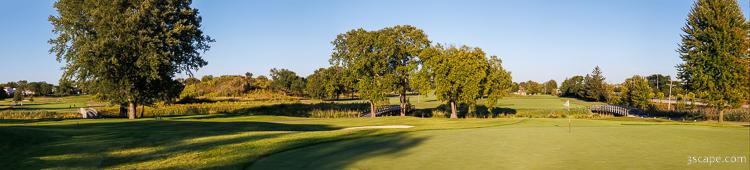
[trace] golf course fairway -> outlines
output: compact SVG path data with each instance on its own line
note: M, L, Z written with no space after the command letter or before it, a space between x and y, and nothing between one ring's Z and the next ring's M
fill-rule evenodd
M568 129L568 119L529 119L516 124L482 128L420 131L354 139L313 145L269 155L252 164L251 169L745 169L750 169L750 127L721 127L610 121L586 120L574 120L572 129ZM720 157L734 162L695 162L706 157Z

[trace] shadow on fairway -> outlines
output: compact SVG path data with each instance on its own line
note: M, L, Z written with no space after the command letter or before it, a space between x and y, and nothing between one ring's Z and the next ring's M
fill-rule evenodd
M3 151L0 155L0 167L12 169L37 169L56 168L89 169L112 168L128 164L161 160L175 155L208 150L212 148L285 135L290 131L323 131L336 129L326 125L304 124L288 124L261 122L207 122L185 121L128 121L124 122L88 123L83 124L38 126L20 126L0 127L0 147ZM242 159L235 162L241 163Z
M467 117L467 116L483 118L495 117L503 115L507 116L508 115L513 115L517 113L517 110L515 109L504 107L497 107L490 110L487 109L489 108L483 105L479 105L475 106L476 111L471 115L467 115L469 107L465 104L462 104L457 107L458 117L463 118ZM451 110L449 105L445 104L440 104L437 108L433 109L432 108L428 109L415 109L412 114L413 116L422 117L432 117L434 111L436 110L441 111L445 113L450 114Z
M348 167L358 161L380 155L387 155L391 158L395 158L409 156L409 148L419 145L424 142L427 138L410 136L405 133L394 134L341 141L309 146L302 148L287 151L275 154L262 158L250 166L249 169L343 169L356 169L357 167ZM400 162L392 162L397 165Z

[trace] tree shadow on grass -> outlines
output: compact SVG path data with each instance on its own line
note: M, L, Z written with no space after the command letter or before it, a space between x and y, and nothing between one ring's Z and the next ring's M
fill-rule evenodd
M11 169L79 168L113 168L136 163L158 161L172 156L190 152L203 151L216 147L231 145L251 141L277 137L288 134L294 131L324 131L337 129L326 125L304 124L288 124L261 122L208 122L186 121L131 121L127 122L115 122L75 124L71 125L15 126L0 127L0 136L3 136L0 145L4 150L0 155L0 166ZM173 164L179 165L177 161Z
M348 167L355 163L373 157L385 155L394 158L405 156L409 156L409 149L419 145L424 142L427 138L410 136L406 133L399 133L387 135L326 143L290 150L265 157L252 164L248 169L344 169L369 168L367 167Z
M475 109L476 109L474 113L469 113L469 108L467 104L463 104L458 106L457 111L458 117L463 118L470 117L485 118L489 118L501 116L515 115L518 111L515 109L504 107L497 107L490 110L486 106L482 105L477 105ZM416 109L410 114L418 117L433 117L433 114L435 114L435 111L439 111L448 115L444 115L448 117L451 111L449 105L445 104L440 104L437 108L431 109Z
M305 117L310 117L314 111L330 112L331 111L349 111L364 112L369 110L369 103L317 103L313 104L299 103L284 103L282 104L276 104L238 109L230 112L223 112L219 114L199 117L198 119L223 118L230 117L253 115L271 115L282 116Z

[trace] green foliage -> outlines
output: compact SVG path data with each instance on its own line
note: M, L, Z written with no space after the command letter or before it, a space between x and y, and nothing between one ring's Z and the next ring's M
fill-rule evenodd
M507 93L511 86L510 74L502 69L500 60L493 56L489 61L486 57L484 52L479 48L472 48L467 46L457 47L452 46L446 48L440 45L424 50L420 56L423 66L415 75L416 85L421 89L432 89L438 100L446 101L451 106L451 118L457 118L457 105L465 104L469 106L468 113L474 113L477 100L485 95L490 95L493 107L498 99ZM487 76L490 74L496 74L498 75Z
M544 88L543 93L546 94L552 95L556 95L558 94L557 89L558 91L558 86L556 81L554 80L550 80L548 81L543 83Z
M630 107L634 107L642 109L648 108L651 103L651 90L646 79L637 75L630 78L626 79L622 85L621 104L623 104Z
M11 99L15 102L18 102L23 101L24 97L22 93L22 91L15 91L13 94L13 99Z
M489 67L487 67L487 74L484 86L484 90L483 94L487 96L487 103L488 111L492 113L492 109L496 108L497 102L503 97L509 94L513 85L511 74L510 72L505 70L502 66L502 60L496 56L492 55L488 61Z
M305 84L305 80L294 72L286 69L277 69L275 68L270 70L271 78L272 76L272 81L269 86L271 89L283 92L288 95L301 96L304 94Z
M317 70L311 75L307 77L307 85L305 89L306 94L313 98L320 99L338 99L340 95L352 90L350 85L352 80L346 73L344 69L340 67L333 66L328 68L321 68Z
M606 84L604 81L605 79L602 74L601 70L597 65L589 76L588 74L585 79L584 83L585 99L593 101L606 101L607 97L608 97L605 89Z
M519 83L519 89L523 89L528 95L540 94L544 93L545 88L544 85L537 82L536 81L528 80L529 81Z
M584 86L584 82L585 78L582 76L577 75L570 78L564 80L560 88L561 92L561 96L568 97L578 98L580 99L584 98L585 93Z
M332 43L334 46L334 52L330 61L332 65L343 67L350 72L352 77L358 82L356 86L359 93L360 97L370 100L374 108L374 103L383 100L386 92L395 92L401 95L400 103L404 106L407 101L405 99L406 92L411 89L410 79L413 72L417 67L417 57L430 43L423 31L415 27L407 25L399 25L374 31L367 31L363 29L352 30L338 36ZM402 116L406 110L401 110Z
M190 97L217 97L238 96L242 96L249 91L252 87L251 83L252 79L242 76L234 76L228 75L215 78L205 79L208 81L193 82L185 86L180 95L181 98Z
M686 90L693 92L710 105L717 108L738 107L747 101L750 94L750 54L748 50L750 46L750 40L748 36L750 31L750 22L746 21L737 2L733 0L697 0L687 17L687 23L683 28L682 42L678 51L684 63L678 65L678 77L684 81Z
M646 77L645 77L648 81L650 87L653 91L653 92L657 94L660 92L664 94L668 94L669 92L669 85L671 78L669 75L655 74L653 74ZM675 85L677 84L676 82Z
M10 97L6 91L4 90L2 86L0 86L0 100L3 100Z
M48 42L53 45L50 51L56 55L58 61L65 63L64 71L61 79L73 81L79 86L105 100L115 103L130 103L129 117L134 118L136 104L149 104L159 101L167 101L176 98L183 85L173 79L176 73L189 73L207 64L200 56L200 52L210 49L208 44L214 40L204 35L200 28L201 17L197 15L199 10L192 8L190 0L178 0L148 1L144 0L124 1L93 0L89 1L71 0L61 0L53 4L59 15L48 17L57 36Z

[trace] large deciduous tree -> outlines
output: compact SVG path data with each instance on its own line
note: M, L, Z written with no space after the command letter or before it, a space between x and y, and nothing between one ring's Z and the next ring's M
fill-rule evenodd
M484 52L479 48L471 48L466 46L458 47L445 47L438 45L435 47L426 49L420 56L422 66L417 72L415 76L416 82L420 89L432 89L438 99L447 102L450 106L451 110L451 114L450 118L457 118L457 106L461 104L469 104L471 113L473 107L480 98L487 94L490 99L488 99L490 106L494 107L496 101L508 92L512 85L511 80L510 73L502 69L500 60L494 57L488 60Z
M270 87L275 90L280 91L288 95L292 95L299 96L303 95L305 87L305 80L294 72L287 69L277 69L275 68L270 70L270 75L273 81L271 82Z
M584 83L584 79L586 79L582 76L578 75L570 78L565 79L561 85L560 88L561 92L561 96L567 97L582 98L585 96Z
M697 0L688 15L686 26L682 27L683 32L681 45L677 51L684 63L678 65L678 77L683 80L687 90L694 92L711 106L719 110L719 122L723 122L725 110L732 107L738 107L747 100L750 95L750 55L749 51L750 45L750 22L746 21L736 0Z
M557 82L554 80L550 80L543 83L544 89L544 93L546 94L553 95L557 95L557 91L558 87Z
M429 46L430 42L427 38L423 31L415 27L407 25L402 26L401 25L374 31L367 31L363 29L352 30L340 35L332 42L334 49L330 63L335 66L340 66L348 70L355 79L357 83L356 87L361 97L371 102L371 116L375 116L375 102L385 100L386 92L394 92L399 94L401 109L400 113L404 117L407 102L406 93L411 87L410 80L411 74L417 67L417 58L423 49Z
M489 112L491 113L493 108L495 108L499 100L511 92L513 84L511 74L510 72L505 70L502 66L502 60L498 57L493 55L489 58L488 62L489 66L487 68L487 75L485 79L484 88L484 93L487 97L486 104Z
M179 93L182 84L174 80L175 75L181 73L191 74L192 71L204 66L208 63L201 57L201 53L209 49L209 43L213 41L201 31L201 18L198 14L198 10L190 6L191 0L59 0L54 5L59 15L49 17L56 37L48 41L53 46L49 52L55 53L58 61L65 63L64 72L61 79L71 80L88 92L92 93L105 100L123 105L127 103L127 114L130 119L135 119L137 104L149 104L157 101L174 99Z
M337 67L333 66L328 68L321 68L317 70L311 75L307 77L307 84L305 92L311 97L321 99L339 99L340 95L345 93L349 88L347 87L349 83L346 75L344 71L341 67Z

